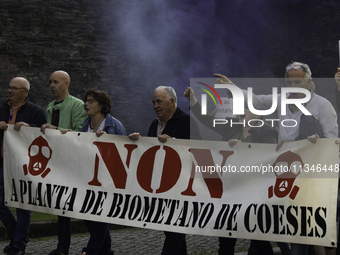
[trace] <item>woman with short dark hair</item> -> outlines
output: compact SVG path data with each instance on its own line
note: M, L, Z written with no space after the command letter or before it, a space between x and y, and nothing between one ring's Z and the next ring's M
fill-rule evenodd
M126 136L126 132L124 127L121 122L109 114L111 107L111 102L110 98L106 92L89 89L86 93L84 99L84 107L88 118L84 121L84 125L79 132L88 132L95 133L98 137L104 134L113 134ZM94 255L100 254L113 255L113 251L111 249L111 237L109 231L108 224L106 223L86 220L84 222L90 233L90 238L87 244L87 247L84 247L81 254ZM72 130L68 129L60 131L64 134Z
M121 122L109 114L111 107L111 102L110 98L106 92L90 89L85 93L84 106L86 113L89 117L85 120L84 125L80 131L83 132L94 132L97 136L101 136L103 134L113 134L126 136L125 129ZM113 254L111 247L111 239L107 223L84 220L85 224L90 232L90 238L86 247L83 248L82 254L92 255L101 254Z

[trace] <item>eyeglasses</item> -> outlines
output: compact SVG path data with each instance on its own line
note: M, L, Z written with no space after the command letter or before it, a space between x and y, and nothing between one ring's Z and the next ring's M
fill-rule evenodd
M22 89L28 89L24 87L19 88L14 86L8 86L7 90L8 89L9 90L16 91Z
M286 70L287 72L293 69L298 70L299 70L303 69L305 73L308 73L306 69L303 65L297 65L289 64L288 66L287 64Z
M92 104L94 101L94 99L87 99L87 101L86 99L84 103L86 104L88 102L90 104Z

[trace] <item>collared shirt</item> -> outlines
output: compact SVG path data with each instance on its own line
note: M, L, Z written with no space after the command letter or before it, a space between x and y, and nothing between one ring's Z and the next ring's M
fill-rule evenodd
M47 123L52 123L53 110L59 110L59 114L58 129L71 129L77 131L83 126L83 122L87 117L84 107L84 102L81 100L68 94L61 104L55 104L55 100L50 103L49 104L46 109Z
M8 124L15 124L15 121L17 113L20 109L26 102L28 100L25 100L21 106L20 104L20 108L19 106L16 110L12 111L12 104L9 100L7 103L10 107L10 113L9 117Z
M178 107L177 108L171 119L169 119L163 131L163 134L166 134L170 136L170 137L174 137L180 139L190 139L190 131L192 130L194 134L199 134L198 126L193 123L192 127L190 124L190 115L184 112ZM152 122L149 128L148 135L150 137L157 137L157 127L159 123L157 119L155 118Z
M13 111L11 110L12 108L12 104L9 100L7 103L8 104L10 108L10 113L9 117L8 124L15 124L16 117L17 113L20 109L22 106L23 105L25 104L27 100L25 100L25 102L19 107L15 110ZM1 152L1 156L3 159L3 144L2 142Z
M104 131L108 134L114 134L119 135L126 136L126 132L124 127L122 123L118 120L109 114L106 114L105 123L103 128L102 131ZM90 124L91 119L89 116L84 122L84 123L83 127L78 131L82 132L88 132L88 127Z
M97 130L98 131L104 131L105 123L105 118L101 123ZM93 132L91 133L95 132L91 127L90 122L87 126L87 132Z
M161 135L163 133L164 129L166 126L168 122L173 116L173 114L171 117L162 124L161 125L161 121L157 116L156 119L158 121L157 132L157 136Z
M15 123L16 122L24 122L28 124L32 127L40 127L47 122L46 119L45 111L39 106L35 104L32 103L31 104L27 98L26 101L18 110L14 118ZM10 114L10 105L6 102L0 105L0 121L4 121L4 122L8 123ZM4 131L0 129L0 142L2 145L3 141ZM12 115L12 119L13 121L13 117Z

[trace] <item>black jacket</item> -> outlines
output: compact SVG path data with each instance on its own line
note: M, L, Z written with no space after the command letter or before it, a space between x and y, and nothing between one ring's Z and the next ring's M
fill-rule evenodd
M197 125L195 121L193 120L190 121L191 118L189 114L186 113L179 108L177 106L177 108L173 116L169 120L164 129L162 133L179 139L190 139L190 130L191 132L191 138L198 139L199 139L199 130ZM154 119L150 126L148 133L149 138L150 137L157 137L157 132L158 120Z
M28 101L28 98L26 102L20 109L19 109L16 116L15 123L20 122L24 122L28 124L32 127L40 127L47 122L45 111L39 106ZM8 101L7 101L0 106L0 121L4 121L4 122L8 123L9 119L10 111L10 106L8 105ZM0 132L0 144L2 144L3 140L4 131L2 129Z

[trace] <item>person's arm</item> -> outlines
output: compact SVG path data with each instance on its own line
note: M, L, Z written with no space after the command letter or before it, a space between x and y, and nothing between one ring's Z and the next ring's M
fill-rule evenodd
M117 135L126 136L127 136L125 128L121 122L117 122L116 133Z
M97 135L98 137L98 133L100 133L104 132L108 134L112 134L124 136L127 136L125 129L125 128L121 122L113 117L114 116L109 115L109 117L105 117L111 119L113 123L113 125L110 125L105 127L104 131L98 132Z
M321 106L320 108L319 121L322 127L323 133L326 138L337 138L338 136L338 132L337 115L334 108L333 107L329 101L325 101Z
M272 105L272 95L258 95L252 94L253 104L254 108L259 110L263 110L270 109ZM219 79L224 82L219 82L221 83L228 84L236 86L230 79L223 75L219 74L214 74L214 76L219 78ZM243 89L241 89L242 93L243 93L245 102L247 102L248 95L248 91Z
M340 91L340 67L339 69L338 67L337 72L334 76L336 84L337 84L337 90Z
M336 88L335 91L336 107L336 108L340 113L340 92L339 88Z
M0 130L7 130L8 127L7 123L3 122L5 121L0 121Z
M29 107L30 107L29 112L24 113L27 114L28 114L32 117L28 118L30 119L28 122L21 122L24 123L31 127L40 127L47 122L45 111L40 107L36 105L26 106ZM20 126L26 126L24 124ZM23 118L26 119L28 119L27 118ZM19 124L19 121L18 122Z
M336 103L336 107L339 112L340 110L340 67L339 69L338 67L337 72L334 77L335 77L335 81L337 85L336 90L335 88Z
M131 133L128 137L129 137L129 139L134 141L138 140L141 135L139 134L141 133L136 132L135 133Z
M80 130L83 126L85 119L88 117L86 113L84 108L84 104L80 103L75 103L72 108L71 118L72 120L72 125L71 129L75 131L76 131ZM58 129L61 129L66 127L58 127Z
M209 128L222 135L229 131L230 127L230 124L218 124L214 126L214 121L215 117L209 113L205 114L207 115L202 115L201 112L201 106L200 104L195 97L192 88L188 87L185 92L184 95L190 102L191 105L190 108L191 111L200 122L205 126Z

